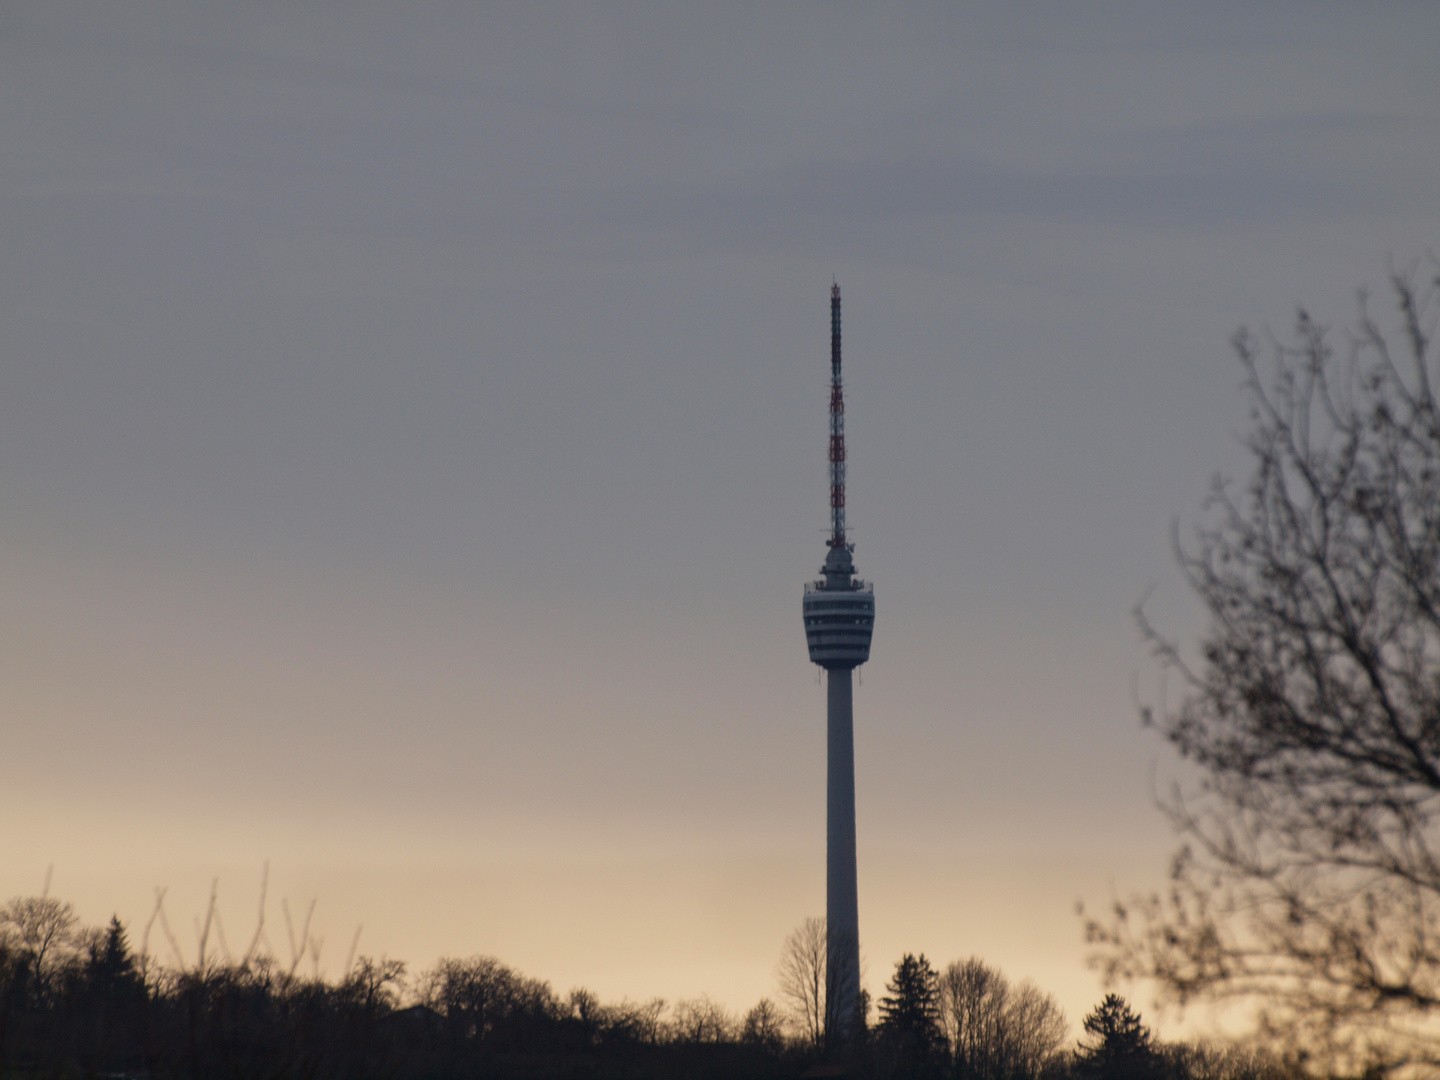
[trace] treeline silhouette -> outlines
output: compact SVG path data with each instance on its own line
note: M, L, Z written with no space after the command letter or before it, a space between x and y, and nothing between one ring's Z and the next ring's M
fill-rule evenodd
M922 957L903 957L878 1004L878 1022L839 1046L825 1044L790 1010L765 999L740 1018L707 999L605 1003L583 988L559 996L547 982L525 976L492 957L444 960L413 977L402 962L360 956L336 982L298 972L300 952L289 967L253 949L239 960L201 955L193 965L162 965L133 947L118 917L103 928L81 928L70 904L48 896L13 899L0 910L0 1080L23 1077L248 1078L435 1080L464 1077L577 1078L867 1076L978 1080L1256 1080L1280 1075L1279 1066L1249 1053L1154 1043L1121 999L1109 998L1085 1023L1088 1041L1067 1048L1065 1023L1052 999L1024 983L1013 990L1000 974L974 959L936 974Z

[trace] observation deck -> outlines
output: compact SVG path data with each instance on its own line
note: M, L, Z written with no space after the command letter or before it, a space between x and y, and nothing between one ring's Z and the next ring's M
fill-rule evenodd
M868 660L873 629L875 607L873 585L854 577L849 547L845 546L833 546L823 569L826 577L806 584L803 598L803 614L810 660L827 669L852 669Z

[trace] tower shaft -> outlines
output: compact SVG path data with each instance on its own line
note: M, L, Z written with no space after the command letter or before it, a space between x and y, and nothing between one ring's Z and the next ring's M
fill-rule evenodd
M843 1036L854 1020L859 1001L859 954L852 681L852 668L831 668L827 673L827 978L827 1029Z

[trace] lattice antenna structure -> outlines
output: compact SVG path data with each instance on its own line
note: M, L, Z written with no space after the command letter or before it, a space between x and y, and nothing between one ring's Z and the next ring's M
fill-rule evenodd
M845 502L846 480L845 411L843 391L842 368L841 294L839 285L833 283L831 293L831 373L829 457L830 485L831 532L829 543L832 548L844 547L847 543Z

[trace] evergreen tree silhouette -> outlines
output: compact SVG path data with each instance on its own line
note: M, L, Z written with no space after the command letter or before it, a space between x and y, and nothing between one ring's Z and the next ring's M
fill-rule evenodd
M938 999L939 977L924 955L917 956L906 953L896 965L894 974L886 986L887 993L879 1002L880 1035L907 1074L912 1075L938 1060L938 1050L943 1040L939 1019Z
M1076 1052L1077 1074L1086 1080L1143 1080L1158 1076L1158 1063L1149 1030L1141 1024L1140 1017L1121 996L1111 993L1082 1021L1089 1041L1082 1041Z
M91 945L87 959L87 973L92 986L104 992L122 990L139 985L138 973L129 946L126 931L117 916L112 916L103 940L97 946Z

